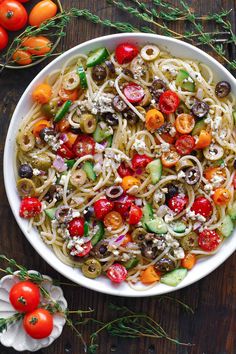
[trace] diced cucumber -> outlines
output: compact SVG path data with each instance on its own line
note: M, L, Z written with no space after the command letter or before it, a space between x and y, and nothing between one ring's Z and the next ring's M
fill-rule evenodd
M55 215L57 208L56 207L54 208L46 209L44 210L45 214L52 220L55 219Z
M146 228L146 223L153 219L153 209L151 205L152 204L147 203L143 208L142 210L143 214L142 220L141 221L144 228Z
M177 115L182 113L186 113L189 114L190 110L188 108L184 103L184 102L181 101L176 111L176 113Z
M206 122L205 124L204 119L203 119L199 121L195 124L195 125L193 129L191 134L194 135L199 135L202 129L203 131L206 127Z
M107 143L107 147L111 147L112 145L113 139L113 135L111 135L106 139Z
M229 215L226 215L223 220L219 227L218 228L218 229L224 237L228 237L232 234L234 227L234 225Z
M101 63L105 61L109 55L109 54L108 50L104 47L102 48L100 48L89 53L89 54L86 65L88 66L86 67L92 67Z
M93 168L93 164L89 161L86 161L83 166L84 167L82 167L85 172L87 176L90 180L95 181L96 179L96 175Z
M164 234L168 232L167 226L166 225L164 221L161 217L158 217L154 219L147 222L146 223L146 227L147 227L149 231L159 234Z
M94 130L93 136L94 140L99 143L103 141L107 138L113 134L112 128L111 130L110 127L108 127L104 129L103 129L98 125L100 124L98 124L95 131Z
M170 286L176 286L186 277L188 270L184 268L178 268L162 276L160 282Z
M215 161L210 165L214 167L223 166L224 164L224 160L222 159L220 159Z
M72 103L72 101L68 100L67 100L57 112L54 118L54 122L58 122L62 119L63 119L65 115L66 115L69 110L70 107Z
M76 161L75 159L69 159L71 160L67 160L65 161L69 169L71 169L74 165Z
M180 221L176 221L178 222L171 223L171 225L170 225L174 232L178 233L182 233L185 232L186 228L186 224Z
M176 85L181 87L182 89L192 92L196 91L195 90L195 83L191 77L188 72L182 69L180 69L178 75L177 73L176 81Z
M78 65L77 72L78 76L79 74L80 82L80 86L85 89L88 87L87 79L86 77L86 73L82 65L80 65L79 67Z
M235 126L236 124L236 111L233 112L233 118Z
M124 267L128 270L134 268L139 262L140 261L136 258L133 258L127 261L128 262L123 263Z
M94 236L92 237L91 242L92 246L94 246L103 238L104 232L104 227L102 222L100 221L96 221L98 229Z
M162 172L162 164L160 159L156 159L148 164L146 168L147 170L150 174L152 182L152 184L156 184L161 178Z
M228 213L230 217L232 220L236 220L236 202L234 202L231 207L228 208Z
M89 233L89 222L87 221L85 221L84 226L84 236L87 237Z

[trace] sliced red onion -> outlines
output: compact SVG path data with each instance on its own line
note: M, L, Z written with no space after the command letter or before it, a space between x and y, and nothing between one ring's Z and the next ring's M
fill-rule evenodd
M120 196L116 201L117 202L125 203L127 201L128 197L126 194L124 194Z
M126 236L125 235L122 235L118 236L118 237L115 242L117 243L122 240L124 240L122 239Z
M202 226L202 223L198 221L194 223L193 228L194 231L198 229Z
M119 235L121 236L109 238L109 241L108 242L110 246L115 246L115 248L119 247L122 243L125 236L126 235Z
M59 172L63 172L67 170L67 166L64 161L64 159L60 156L58 154L53 162L53 167Z
M102 163L103 161L103 157L102 153L98 153L94 155L94 159L95 163L99 162Z
M66 134L65 133L61 133L59 136L59 139L63 141L64 143L68 141L68 138Z
M108 143L105 139L104 141L102 141L100 145L104 146L102 147L107 147Z

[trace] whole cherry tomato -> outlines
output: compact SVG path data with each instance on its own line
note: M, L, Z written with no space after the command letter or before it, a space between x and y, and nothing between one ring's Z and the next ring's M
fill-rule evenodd
M77 217L75 218L69 222L68 229L71 237L72 236L83 236L84 234L84 218L80 217Z
M125 85L123 92L127 99L130 103L139 103L143 98L145 94L144 89L139 85L133 82L129 82L129 83Z
M195 142L194 138L190 135L182 135L176 140L175 147L177 151L180 155L186 155L191 153L194 148L195 144Z
M11 289L9 295L9 299L13 307L19 312L30 312L34 310L38 307L40 300L40 294L39 287L30 281L23 281L16 283Z
M177 94L169 89L161 94L159 101L159 105L161 112L165 113L166 114L174 113L179 105L180 101L180 100Z
M168 205L170 209L176 213L180 213L184 208L188 202L188 197L184 195L181 194L177 194L168 200Z
M22 50L19 49L14 52L12 57L15 62L20 65L29 65L32 61L32 57L30 53L26 51Z
M57 11L57 6L53 1L49 0L44 0L39 2L34 6L29 15L29 24L32 26L40 26L41 23L51 18L56 15Z
M76 157L81 157L87 155L94 155L95 153L95 143L94 139L90 136L79 134L77 139L74 145L73 146L73 151Z
M129 217L128 222L130 225L134 225L138 223L141 219L143 214L141 208L133 204L132 203L129 213Z
M210 201L203 196L200 196L196 198L191 208L191 210L195 212L195 214L199 214L205 217L209 217L212 213L212 211L213 209L211 204Z
M133 172L131 168L124 162L122 162L118 168L117 171L120 176L120 177L124 178L122 177L133 175Z
M220 237L214 230L210 230L206 229L200 233L199 234L198 241L199 247L203 249L205 251L209 252L213 251L217 248L221 241Z
M43 36L36 36L32 37L29 37L23 40L22 42L22 46L26 48L26 49L30 54L37 55L43 55L49 52L50 52L52 46L52 42L47 38Z
M23 321L23 326L27 334L33 338L38 339L40 339L48 337L51 333L53 329L53 317L48 310L47 310L43 308L39 308L31 312L26 314Z
M125 196L123 201L115 201L114 204L114 210L118 212L125 218L129 216L129 211L135 199L136 198L131 195L126 195L128 196Z
M96 201L93 206L94 208L95 215L97 219L103 219L109 212L113 210L114 206L114 202L107 200L109 199L103 198Z
M40 201L37 198L33 197L26 197L21 200L19 215L24 218L31 218L39 214L41 214L40 213L42 209L42 205Z
M107 275L110 280L115 283L120 283L125 280L127 276L127 272L126 268L122 265L118 263L114 263L109 267L107 271Z
M119 64L123 64L131 62L138 54L139 52L138 48L134 45L129 43L122 43L116 47L115 54L116 59Z
M79 257L83 257L87 255L90 251L92 248L92 243L89 241L80 246L83 248L83 251L79 251L75 248L76 247L72 248L72 253L73 251L74 256Z
M57 149L57 154L62 157L68 159L72 159L74 156L74 154L72 150L68 148L66 144L62 144L58 150Z
M21 29L26 25L28 17L27 13L23 5L17 1L13 0L4 0L0 5L0 24L6 29L12 31L16 31Z
M144 154L135 154L132 159L132 168L135 170L139 168L145 168L153 159L150 157Z
M4 49L8 44L8 35L4 28L0 26L0 51Z

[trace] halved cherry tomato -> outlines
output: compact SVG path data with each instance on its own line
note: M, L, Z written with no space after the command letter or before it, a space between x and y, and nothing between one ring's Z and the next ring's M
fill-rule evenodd
M129 82L129 83L125 85L123 92L127 99L130 103L139 103L143 98L145 94L144 88L139 85L133 82Z
M30 65L28 64L32 63L32 58L30 53L26 51L22 50L18 50L14 52L12 58L17 64L22 65Z
M228 204L231 198L231 194L229 190L225 188L217 188L214 193L213 197L212 197L216 205L218 205L223 206Z
M107 200L109 199L103 198L96 201L95 202L93 206L94 208L94 212L97 219L103 219L108 213L114 209L114 202Z
M42 129L46 127L51 127L51 122L45 119L42 119L40 120L34 124L32 132L35 137L39 137L39 134Z
M116 59L119 64L123 64L131 62L138 54L139 52L138 47L134 45L129 43L122 43L116 47L115 54Z
M202 149L208 147L211 143L212 138L210 133L205 130L201 130L200 134L199 135L198 139L195 146L196 149Z
M127 272L126 268L122 265L118 263L114 263L108 268L107 273L106 273L108 277L111 281L116 283L120 283L125 280L127 276Z
M183 259L181 261L181 266L189 270L191 270L194 266L196 263L196 255L189 253L187 253Z
M222 184L225 181L226 177L226 173L225 168L219 167L209 167L204 171L204 175L207 180L211 182L213 182L215 178L220 177L222 177Z
M90 241L89 241L85 243L81 246L83 249L83 251L79 252L74 246L71 251L73 252L74 256L79 257L83 257L87 255L91 251L92 247L92 245Z
M191 153L194 148L195 144L195 142L194 138L190 135L182 135L176 140L175 147L177 151L180 155L186 155Z
M122 243L121 246L126 246L128 243L133 241L132 236L128 233L127 233L124 238Z
M39 308L31 312L26 314L23 320L23 326L27 334L31 337L35 339L42 339L48 337L51 333L53 329L53 317L48 310L47 310L43 308Z
M44 83L40 83L42 84L37 85L34 90L32 94L32 96L33 100L39 103L43 104L48 103L51 97L52 93L52 87L48 84Z
M35 26L39 27L41 23L51 18L56 15L57 11L57 6L53 1L49 0L44 0L39 2L34 6L29 15L29 23L31 26Z
M211 204L210 201L203 196L200 196L195 199L193 204L191 208L191 210L195 212L195 214L199 214L205 217L207 217L211 216L213 209Z
M162 153L161 158L162 164L163 166L168 168L172 167L179 161L180 157L180 156L177 151L173 148L169 149L171 150Z
M116 230L120 228L122 226L123 222L122 217L120 213L116 211L110 211L104 218L104 224L107 228L111 228L112 230Z
M162 112L166 114L174 113L178 107L180 102L180 100L177 94L169 89L161 94L159 101L159 105L161 112Z
M183 113L178 115L175 122L175 126L177 131L182 134L189 134L193 129L195 125L195 120L193 116L189 114Z
M176 213L180 213L185 207L188 202L188 197L184 195L180 194L177 194L168 200L168 205L170 209Z
M129 217L128 222L130 225L134 225L138 223L141 220L143 213L141 208L133 204L132 203L129 213Z
M118 168L117 171L120 176L120 177L124 178L122 177L128 176L133 174L133 172L131 168L124 162L122 162Z
M68 120L64 118L61 120L57 123L56 123L55 127L57 131L64 132L68 131L69 130L71 126Z
M94 155L95 153L95 143L94 139L90 136L79 134L81 135L78 135L77 139L74 145L73 146L73 151L76 157L81 157L87 155Z
M26 218L31 218L39 214L41 214L40 213L42 209L42 205L38 198L32 197L26 197L24 198L23 198L20 205L20 209L19 213L21 217Z
M78 134L75 134L71 132L67 132L66 135L68 140L65 143L65 144L69 149L73 149L72 148L78 136Z
M30 281L23 281L16 283L11 289L9 295L9 299L13 307L19 312L29 312L34 310L38 307L40 300L40 294L39 287Z
M121 185L124 190L126 191L130 189L131 187L136 186L140 186L141 184L140 180L139 180L136 178L132 176L127 176L123 177Z
M28 17L27 13L23 5L17 1L11 0L5 0L1 2L0 11L0 24L6 29L12 31L17 31L21 29L26 25Z
M148 130L152 132L153 132L159 128L164 124L164 117L162 113L156 109L151 109L147 111L145 119L145 125L147 129Z
M67 159L71 159L74 158L75 155L73 151L67 147L67 146L64 142L64 145L63 143L57 151L57 154L62 157Z
M219 245L221 241L220 237L214 230L210 230L206 229L200 233L199 234L198 241L199 247L208 252L214 251Z
M76 236L83 236L84 234L84 223L85 221L83 217L77 217L75 218L69 222L68 227L69 232L71 237Z
M61 99L61 100L65 101L70 100L70 101L74 101L78 99L79 94L77 89L72 90L68 91L70 90L66 90L63 88L61 88L58 93L58 94Z
M132 159L131 164L132 162L132 168L135 170L139 168L145 168L152 160L153 162L153 158L150 157L144 154L135 154Z
M0 51L4 49L8 44L8 35L4 28L0 26Z
M43 55L49 52L50 52L52 46L52 42L47 38L43 36L37 36L33 37L28 37L22 41L22 46L25 47L25 50L34 55Z
M120 213L124 218L128 217L130 208L133 203L135 199L136 198L130 195L126 195L123 201L115 201L114 204L114 210Z

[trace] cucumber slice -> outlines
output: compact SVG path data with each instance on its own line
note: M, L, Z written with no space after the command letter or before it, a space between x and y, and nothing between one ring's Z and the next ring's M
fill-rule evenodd
M193 129L191 134L194 136L195 135L199 135L202 129L203 131L206 127L206 122L205 124L204 119L203 119L199 121L195 124L195 125Z
M233 118L235 126L236 124L236 111L233 112Z
M69 169L71 169L74 165L76 161L75 159L70 159L72 160L67 160L65 161Z
M94 130L93 136L94 140L99 143L103 141L107 138L113 134L112 128L111 130L110 127L104 128L106 129L101 129L101 128L98 123L95 132Z
M234 227L234 225L229 215L226 215L223 220L219 227L218 228L218 229L224 237L228 237L232 234Z
M101 63L105 61L109 55L109 54L108 50L104 47L103 47L89 53L89 54L86 65L88 66L86 67L92 67Z
M56 208L46 209L44 210L45 214L52 220L55 219L55 215L57 208L55 207Z
M127 261L128 262L123 263L124 267L128 270L134 268L139 262L140 261L136 258L133 258Z
M100 221L96 221L98 229L94 236L92 237L91 242L92 246L94 246L103 238L104 232L104 227L102 222Z
M176 85L181 87L182 89L192 92L196 91L195 90L195 83L191 77L188 72L182 69L180 69L178 75L177 73L176 81Z
M91 162L87 161L86 161L83 166L84 167L82 167L85 172L86 172L87 176L90 180L95 181L96 179L96 175L93 168L93 164Z
M166 225L163 219L159 217L156 218L147 222L146 223L146 227L147 227L149 231L159 234L164 234L168 232L167 226Z
M147 203L143 208L142 210L143 212L143 216L141 220L143 226L146 230L146 223L153 219L153 209L151 205L152 204Z
M107 147L111 147L112 145L113 139L113 135L111 135L106 139L107 143Z
M176 111L176 113L177 115L182 113L186 113L189 114L190 112L190 111L184 103L184 102L181 101Z
M228 213L230 217L232 220L236 220L236 203L235 201L229 209L228 207Z
M161 178L162 172L162 164L160 159L156 159L148 164L146 168L148 172L149 172L151 176L152 184L156 184Z
M69 110L70 107L72 103L73 102L69 100L67 101L63 104L63 105L58 111L55 116L54 121L55 122L59 122L63 117L64 119L64 117Z
M176 286L186 277L188 270L184 268L178 268L162 276L160 282L170 286Z
M180 221L178 221L174 223L170 223L172 224L170 225L174 232L178 233L182 233L185 232L186 228L186 224Z
M80 65L79 67L78 65L77 72L78 76L79 74L80 82L80 86L85 89L88 87L87 79L86 77L86 73L82 65Z
M84 236L87 237L89 233L89 222L87 221L85 221L84 226Z

